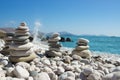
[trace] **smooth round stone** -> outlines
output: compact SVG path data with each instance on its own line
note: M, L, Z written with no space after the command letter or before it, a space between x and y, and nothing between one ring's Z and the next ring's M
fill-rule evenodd
M57 37L61 35L58 33L53 33L52 36L52 38L56 38Z
M61 44L51 45L53 44L49 45L51 48L59 48L63 46Z
M19 57L22 56L20 57L24 56L28 56L32 53L34 53L33 49L29 49L31 50L11 50L10 53L11 56L14 56L18 57L17 56Z
M83 71L84 75L88 76L89 75L93 73L93 69L91 68L84 68Z
M79 40L78 38L78 43L82 43L81 42L85 43L89 43L89 40L84 38L80 38Z
M58 57L62 56L62 53L61 52L51 51L46 51L45 55L48 57L55 57L60 56Z
M54 38L51 38L47 41L50 43L51 42L58 42L61 38L62 37L58 37Z
M26 22L22 22L21 24L20 22L20 26L26 26L28 24Z
M33 53L28 56L24 57L20 57L10 56L9 59L11 62L27 62L32 60L36 58L38 56L34 53Z
M91 51L89 50L85 50L81 51L73 50L72 53L73 54L79 55L80 57L85 58L91 58Z
M21 32L16 32L16 34L15 32L16 36L30 36L30 33L28 32L23 33Z
M64 73L60 75L58 80L75 80L75 74L71 71L66 71L68 72L64 72ZM71 79L66 79L69 77L73 78Z
M57 44L58 42L59 41L54 41L50 39L48 41L49 44Z
M0 65L4 65L4 66L8 65L8 61L4 59L2 60L0 60Z
M16 77L21 78L28 78L29 76L29 72L25 69L20 66L16 66L13 72Z
M89 49L89 46L78 46L74 49L79 50L80 50L80 51Z
M13 44L9 46L9 49L14 50L28 50L34 46L33 44L29 42L29 43L22 45Z

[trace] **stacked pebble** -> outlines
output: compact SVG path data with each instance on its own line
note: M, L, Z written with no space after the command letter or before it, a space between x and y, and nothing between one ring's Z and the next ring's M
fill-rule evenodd
M13 39L13 44L10 45L10 55L9 59L13 62L28 61L33 60L36 56L32 48L33 46L33 44L29 42L29 39L28 39L30 35L29 30L29 29L26 25L26 23L21 23L19 27L15 30L15 35Z
M59 41L61 38L59 33L53 33L52 37L48 40L49 45L50 47L49 46L49 51L46 51L46 56L50 57L61 56L62 54L61 55L60 51L61 43L60 45Z
M83 58L87 58L90 59L91 57L91 53L89 49L88 42L89 44L89 40L82 38L80 38L77 43L77 44L76 48L72 51L72 54L74 54L78 55Z

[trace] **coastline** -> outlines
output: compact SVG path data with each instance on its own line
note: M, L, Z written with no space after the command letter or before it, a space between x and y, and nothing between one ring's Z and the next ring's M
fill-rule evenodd
M48 44L41 44L42 42L39 43L35 43L33 48L38 56L38 57L34 59L35 60L29 62L25 62L11 63L8 58L8 57L1 54L0 55L0 68L1 72L0 74L1 78L0 79L3 80L9 80L13 79L20 80L57 80L118 80L118 78L117 78L120 71L120 59L119 61L120 55L112 54L103 54L96 52L92 52L92 57L89 61L89 59L84 59L78 56L70 56L71 52L73 49L74 48L62 47L61 49L61 53L64 55L61 57L49 58L44 55L44 52L49 49ZM20 68L16 71L20 72L18 71L22 70L22 73L15 74L16 70L16 68ZM24 73L28 74L24 79L24 75L21 74Z

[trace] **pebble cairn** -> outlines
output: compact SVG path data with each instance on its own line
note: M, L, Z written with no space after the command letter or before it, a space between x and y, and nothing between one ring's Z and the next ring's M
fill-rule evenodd
M49 51L46 51L46 55L47 57L51 57L62 56L62 53L60 53L60 49L61 45L59 42L59 41L61 38L59 33L53 33L52 37L48 40L48 41L50 48L49 46Z
M77 43L77 44L76 48L72 51L72 54L74 54L78 55L83 58L87 58L90 59L91 57L91 51L90 53L88 42L89 44L89 40L82 38L80 38Z
M36 56L33 50L32 51L33 44L29 42L29 39L28 39L30 35L29 30L29 29L26 25L26 23L21 23L19 27L15 30L15 36L13 38L13 43L14 44L10 45L10 58L9 56L10 61L14 62L29 61L33 60Z

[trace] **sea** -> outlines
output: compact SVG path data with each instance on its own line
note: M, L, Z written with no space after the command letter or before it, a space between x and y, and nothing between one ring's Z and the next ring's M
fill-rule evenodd
M89 40L90 42L89 41L90 50L93 52L104 54L117 54L118 55L119 54L120 56L120 37L112 36L95 36L87 35L73 36L69 35L71 36L61 36L65 38L69 38L73 41L71 42L61 42L62 46L70 48L75 48L76 45L77 47L76 43L79 38L85 38Z

